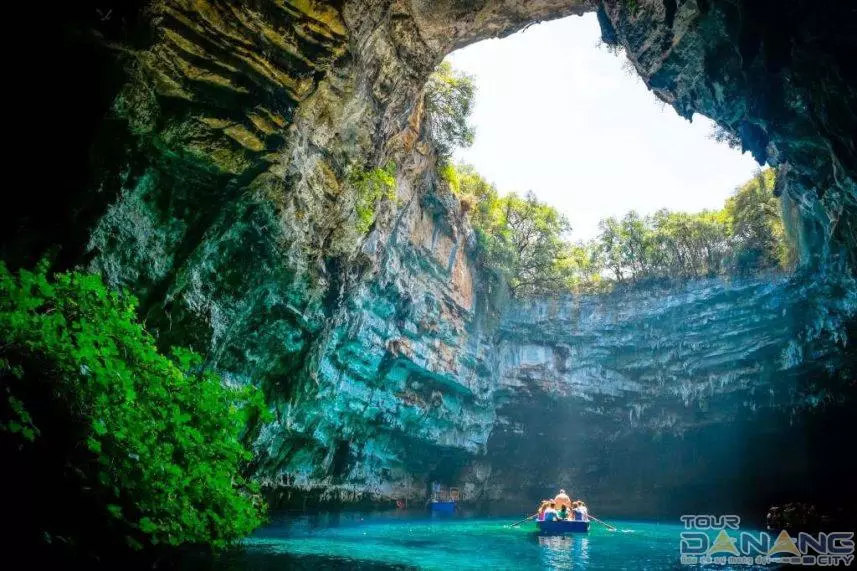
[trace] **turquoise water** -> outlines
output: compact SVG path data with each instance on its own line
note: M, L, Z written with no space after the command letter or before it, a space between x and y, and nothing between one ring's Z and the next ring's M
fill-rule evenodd
M631 521L611 521L620 531L612 532L593 521L589 533L560 537L540 537L535 532L535 523L527 522L518 527L509 527L517 519L456 516L432 517L424 513L414 514L396 512L370 515L330 514L297 517L285 515L275 518L270 525L245 541L241 550L223 555L216 563L214 569L228 571L238 570L269 571L276 569L479 569L483 571L501 569L635 569L690 569L679 564L680 523L673 524Z

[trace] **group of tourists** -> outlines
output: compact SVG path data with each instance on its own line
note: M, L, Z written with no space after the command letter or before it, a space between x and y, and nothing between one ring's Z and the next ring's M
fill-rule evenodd
M543 500L539 506L538 515L538 521L553 521L560 520L583 521L589 521L588 509L582 500L572 501L563 488L555 498L551 500Z

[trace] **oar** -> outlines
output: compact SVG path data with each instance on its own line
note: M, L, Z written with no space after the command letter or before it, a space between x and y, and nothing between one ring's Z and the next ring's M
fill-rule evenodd
M619 531L615 527L597 518L591 514L588 514L589 518L594 520L604 525L609 529L613 531Z
M533 518L538 516L538 512L526 518L511 525L510 527L514 527L523 523Z

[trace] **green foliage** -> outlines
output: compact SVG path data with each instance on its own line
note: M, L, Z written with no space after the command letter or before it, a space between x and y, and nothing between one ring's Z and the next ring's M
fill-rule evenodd
M44 267L14 275L0 262L0 377L4 391L0 403L4 444L10 442L24 465L6 464L4 471L22 470L47 480L38 492L48 497L65 487L81 497L61 496L61 501L79 506L75 513L62 513L62 506L48 506L38 522L45 537L60 537L66 545L99 546L122 542L134 549L190 543L222 546L249 533L262 522L264 508L255 485L242 476L238 468L251 457L240 441L249 419L265 413L261 392L251 388L229 388L214 374L203 369L201 358L189 350L175 348L170 359L158 352L154 340L136 320L134 297L109 291L98 276L67 272L49 278ZM60 467L52 473L45 473L48 466Z
M599 256L612 278L618 282L648 278L696 278L727 273L736 274L774 269L790 269L795 263L795 249L784 230L779 201L772 193L776 177L773 170L766 170L738 189L722 210L693 213L659 211L652 216L642 217L632 211L620 219L612 217L601 221L597 245Z
M556 209L538 201L532 192L523 197L513 193L503 197L470 166L450 164L449 159L455 147L472 145L474 133L468 122L472 109L475 90L472 78L453 70L448 62L443 62L431 77L425 89L428 126L439 155L438 174L461 201L464 211L468 213L476 234L478 249L477 262L488 279L489 287L507 287L513 295L518 297L566 290L575 283L576 271L588 271L592 266L587 256L575 251L562 238L570 229L568 221Z
M396 167L394 163L390 162L383 168L376 168L369 171L355 170L350 177L350 183L356 194L355 205L355 210L357 218L356 229L362 235L368 231L375 219L378 202L384 197L391 200L395 198L395 185Z
M604 277L602 264L598 251L593 242L585 242L579 241L573 244L567 244L565 252L558 262L559 268L565 277L566 290L578 293L599 293L609 291L612 287L612 283Z
M510 271L509 285L514 296L518 297L557 292L568 288L568 275L564 270L568 267L564 260L567 253L567 246L562 237L571 230L568 220L554 208L538 201L533 192L528 192L523 198L513 193L503 198L504 217L507 229L504 235Z
M443 61L430 77L425 88L425 100L428 126L432 140L435 142L438 154L442 159L450 157L456 147L469 147L473 142L474 130L468 121L474 105L475 85L472 77L453 69L449 62Z
M784 229L778 198L773 195L775 173L771 170L761 171L753 180L740 187L722 210L690 213L661 210L650 216L642 216L632 210L620 218L612 217L600 221L598 237L590 242L569 243L565 238L570 229L567 220L553 208L540 202L530 193L523 197L513 193L501 197L494 186L485 181L471 166L443 164L440 173L465 205L477 238L477 263L495 286L501 284L517 297L567 292L600 292L610 288L612 284L656 278L683 279L793 268L796 256L793 240Z
M647 253L650 261L648 271L660 276L679 277L700 277L717 275L726 271L731 249L731 221L725 210L713 211L707 210L697 213L672 212L661 210L655 214L652 220L653 236L653 250Z
M442 179L447 182L448 185L453 194L461 195L461 182L458 171L454 165L448 162L444 162L438 166L438 172Z
M517 297L564 291L581 281L578 277L592 268L591 258L566 242L562 237L570 231L569 221L554 208L537 200L534 194L528 193L522 197L514 193L500 197L495 189L467 165L454 166L446 165L442 176L457 188L457 193L462 200L473 204L469 212L470 219L476 233L478 248L478 264L495 284L503 283Z
M563 238L570 230L568 221L551 206L540 203L531 192L523 197L513 193L503 197L470 166L450 164L449 159L455 147L471 145L474 133L467 122L473 106L473 79L455 71L444 61L431 77L426 87L428 123L439 153L438 174L461 201L463 211L468 214L477 238L477 261L490 286L506 287L516 297L573 291L588 292L603 291L615 283L655 278L689 278L793 268L796 260L795 233L784 228L782 206L774 195L775 173L772 169L760 171L754 179L743 185L721 210L690 213L661 210L650 216L642 216L632 210L620 218L612 217L600 221L598 238L586 243L570 243ZM740 149L740 139L728 129L717 126L710 137ZM636 0L628 0L626 8L633 17L640 7Z
M735 259L734 264L737 271L747 272L774 267L788 267L793 265L796 257L794 245L787 239L781 214L782 205L773 192L775 185L775 174L772 169L758 172L756 177L738 189L735 195L727 201L726 210L733 224Z
M469 212L470 219L476 235L477 243L477 263L492 287L505 287L511 276L509 243L510 231L506 221L504 203L493 185L482 179L471 166L454 167L459 181L460 197L473 204Z
M726 128L718 124L715 124L709 136L713 140L719 143L725 143L729 148L740 151L743 151L743 145L739 136Z
M663 209L648 217L642 217L633 210L620 219L612 217L601 221L597 245L600 256L613 279L619 282L654 277L701 277L720 274L724 267L724 262L729 250L729 220L724 212L703 211L698 213L671 212Z
M498 199L497 191L495 187L483 179L476 171L473 166L465 164L461 164L453 167L459 182L459 191L462 196L470 196L482 203L489 204L495 204Z

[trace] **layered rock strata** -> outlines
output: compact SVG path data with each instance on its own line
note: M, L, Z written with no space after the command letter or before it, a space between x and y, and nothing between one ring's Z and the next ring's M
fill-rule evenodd
M753 408L767 410L773 389L778 411L801 410L810 394L835 404L852 390L839 384L851 354L842 349L852 314L857 166L854 65L857 16L849 3L700 0L573 1L261 0L238 2L160 0L153 2L74 3L57 9L40 45L48 60L26 53L12 65L23 86L9 132L16 132L18 171L38 174L39 190L19 192L20 204L3 212L3 258L24 265L51 251L60 266L84 265L139 296L147 325L164 345L191 345L231 382L261 385L277 417L256 441L256 472L273 488L284 491L323 488L335 496L421 496L429 479L469 478L474 496L489 494L492 487L532 485L525 465L514 475L495 463L517 445L502 435L536 419L517 415L548 402L601 419L592 436L677 434L705 426L730 427ZM467 225L457 203L433 173L436 159L422 131L421 87L447 52L483 38L510 34L537 21L596 11L607 42L621 45L649 88L686 117L698 111L713 118L758 158L783 167L779 191L794 198L792 222L800 236L807 277L793 284L698 285L699 293L669 294L675 304L662 307L644 294L567 303L553 322L521 317L527 310L514 306L498 326L500 306L483 295ZM352 176L392 162L397 165L395 196L380 200L368 233L359 231L354 212L359 197ZM658 310L690 316L660 334L671 342L657 347ZM11 16L17 22L39 21L38 7L20 5ZM719 316L734 312L741 327L729 334ZM564 327L589 328L588 338L563 337ZM580 310L591 322L575 322L567 312ZM648 308L632 320L627 304ZM797 381L818 389L789 393ZM58 149L45 169L45 145ZM634 366L633 343L646 358Z

